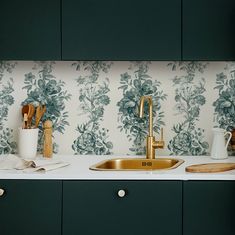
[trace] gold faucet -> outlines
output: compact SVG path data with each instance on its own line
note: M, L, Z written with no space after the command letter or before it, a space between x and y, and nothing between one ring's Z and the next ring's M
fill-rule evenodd
M146 140L146 158L149 159L155 159L155 149L160 148L164 148L163 134L163 130L161 127L161 134L160 141L156 141L154 136L153 135L153 106L152 97L150 96L142 96L140 100L140 113L139 115L141 119L143 117L144 109L144 101L147 100L149 104L149 133Z

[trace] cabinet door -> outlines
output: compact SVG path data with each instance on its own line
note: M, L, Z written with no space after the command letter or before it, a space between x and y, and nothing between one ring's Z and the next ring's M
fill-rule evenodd
M182 21L183 29L183 60L235 60L235 48L234 44L235 40L235 0L183 0L183 23Z
M184 183L184 202L183 209L184 207L183 218L183 234L186 235L234 235L235 233L235 190L235 181L190 181Z
M182 215L181 211L182 205L182 201L181 192L182 194L181 182L162 181L93 181L65 181L63 187L63 235L73 235L82 234L91 235L95 234L110 235L141 235L146 234L169 235L181 235ZM122 197L117 195L119 190L124 190L126 194Z
M0 188L4 190L4 194L0 198L0 235L29 235L31 234L36 235L61 235L61 210L62 202L61 204L62 192L62 183L58 181L34 180L0 180Z
M0 36L0 60L61 60L61 44L60 21L60 0L19 0L1 0L0 7L0 27L1 31Z
M62 59L65 60L179 60L181 57L181 0L145 0L144 2L139 0L72 0L62 0Z

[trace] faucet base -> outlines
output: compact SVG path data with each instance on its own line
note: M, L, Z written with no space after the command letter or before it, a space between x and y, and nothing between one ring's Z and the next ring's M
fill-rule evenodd
M147 142L146 145L146 158L149 159L155 159L155 149L154 145L155 141L155 137L151 136L147 136L146 141Z
M146 158L149 159L155 159L155 149L158 148L159 148L163 149L164 147L164 141L156 141L154 136L147 136L146 143L147 141L146 146Z

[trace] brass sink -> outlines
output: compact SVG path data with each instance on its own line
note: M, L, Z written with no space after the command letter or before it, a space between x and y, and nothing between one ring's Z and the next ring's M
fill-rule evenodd
M138 158L116 158L118 159L113 159L105 160L94 165L89 168L90 170L105 171L143 171L162 170L167 170L174 169L181 165L184 161L180 159L170 158L158 158L154 159Z

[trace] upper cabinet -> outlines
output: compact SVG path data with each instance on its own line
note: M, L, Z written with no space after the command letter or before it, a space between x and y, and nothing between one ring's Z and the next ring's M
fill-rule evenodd
M145 0L144 2L139 0L80 0L62 0L62 60L181 60L181 0Z
M235 60L235 0L147 0L143 1L137 0L54 0L43 0L39 1L33 0L1 0L0 11L0 60L141 60L205 60L214 61Z
M60 0L20 0L2 0L0 6L0 26L1 30L0 37L0 59L3 60L61 60L61 52L60 9Z
M235 60L235 0L183 0L183 16L182 21L183 29L183 60Z

